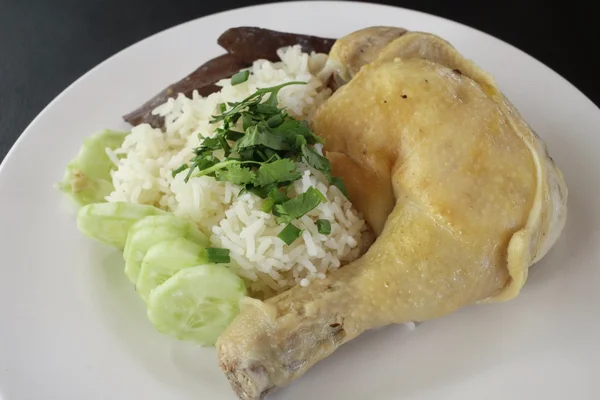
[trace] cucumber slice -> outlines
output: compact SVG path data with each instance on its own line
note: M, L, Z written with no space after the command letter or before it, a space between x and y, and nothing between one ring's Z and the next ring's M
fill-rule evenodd
M121 146L128 132L121 132L105 130L96 133L85 139L76 157L68 164L62 179L58 184L59 189L66 193L78 207L93 203L105 202L105 197L109 195L114 189L110 172L115 166L106 153L106 148L115 149Z
M177 272L184 268L191 267L207 263L206 251L204 247L190 240L183 238L163 241L151 246L146 253L142 261L141 268L137 282L136 289L138 294L147 302L150 294L156 287L160 285Z
M164 213L166 214L155 215L149 216L139 220L132 228L132 232L135 230L141 230L147 228L153 228L159 226L170 226L186 231L195 242L204 246L209 246L209 238L201 231L200 231L196 224L187 219L170 214Z
M163 241L181 238L185 238L203 246L207 246L209 242L207 237L203 234L193 222L171 215L156 215L146 217L132 225L128 233L124 249L125 269L125 273L132 283L137 284L142 261L148 250L152 246Z
M213 346L220 335L239 312L239 300L248 294L242 279L221 264L206 264L194 267L182 269L151 292L148 304L148 317L159 332L171 335L181 340L191 341L203 346Z
M132 225L143 218L151 215L166 214L166 212L153 206L121 202L115 202L113 203L99 203L86 205L80 208L77 215L77 225L80 231L86 235L107 244L123 249L125 245L128 232Z

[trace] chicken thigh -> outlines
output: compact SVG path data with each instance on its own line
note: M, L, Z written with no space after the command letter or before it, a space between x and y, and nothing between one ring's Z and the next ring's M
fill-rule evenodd
M515 298L525 282L528 268L544 256L560 235L566 219L567 190L563 177L538 137L499 90L491 77L456 51L449 43L434 35L380 27L367 32L377 36L377 29L386 29L387 35L377 54L350 67L336 55L356 51L351 36L339 40L331 51L332 62L337 62L342 86L320 107L313 120L313 129L326 140L325 149L335 171L345 182L351 199L378 237L362 257L306 287L298 286L265 301L245 299L241 312L216 342L220 365L238 396L247 400L262 399L270 390L287 385L341 346L367 330L391 324L428 320L443 316L469 305Z

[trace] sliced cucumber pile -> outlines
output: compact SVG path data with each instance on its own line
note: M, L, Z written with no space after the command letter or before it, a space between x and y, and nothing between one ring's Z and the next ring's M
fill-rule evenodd
M172 215L157 215L145 217L133 224L129 230L125 244L124 250L125 268L125 273L132 283L137 284L144 257L149 249L154 245L164 241L182 238L189 240L205 247L209 244L208 238L202 233L194 223L185 219Z
M79 208L77 216L77 226L82 233L94 239L122 250L125 261L125 274L136 287L136 291L147 304L148 317L158 331L174 336L181 340L191 341L203 346L213 346L221 333L239 312L239 300L248 294L243 280L223 264L216 264L208 262L226 262L225 258L216 260L207 249L210 240L194 223L153 206L122 202L106 202L105 198L114 190L110 172L115 166L106 153L107 148L113 150L121 146L127 133L105 130L95 134L85 140L77 155L68 165L59 188L71 198Z
M102 130L85 139L77 155L67 166L63 178L58 185L59 189L66 193L74 202L78 206L83 206L88 204L104 202L105 197L109 195L114 189L110 172L115 166L106 153L107 148L114 150L121 146L128 132L122 132L107 130Z
M180 237L175 239L162 241L151 246L147 251L142 261L141 268L137 282L136 287L137 292L143 300L147 302L152 291L180 270L184 268L192 267L207 263L206 248L191 240Z
M147 304L149 319L159 331L204 346L213 346L221 333L239 312L239 300L248 294L244 282L224 264L209 263L207 254L208 238L194 223L152 206L127 203L98 203L83 206L78 213L78 227L87 236L122 249L125 262L125 274L136 287L136 291Z
M144 216L131 225L128 231L123 253L125 261L125 274L136 286L136 291L147 304L149 319L160 332L172 335L181 340L191 341L203 346L213 346L221 333L239 312L239 300L248 294L243 280L223 264L208 263L207 248L209 241L193 222L170 214Z

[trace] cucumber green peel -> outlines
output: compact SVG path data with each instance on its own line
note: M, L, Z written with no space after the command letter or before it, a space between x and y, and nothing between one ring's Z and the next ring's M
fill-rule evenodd
M68 163L62 180L58 184L58 188L67 194L78 207L84 206L88 204L103 202L114 189L110 172L115 166L106 153L107 148L113 150L121 146L128 132L122 132L107 130L102 130L85 139L75 158Z

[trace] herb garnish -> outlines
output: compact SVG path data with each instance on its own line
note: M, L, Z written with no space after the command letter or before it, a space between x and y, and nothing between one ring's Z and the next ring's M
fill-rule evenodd
M316 223L319 234L328 235L331 233L331 225L329 220L322 219L318 219Z
M339 188L345 196L348 196L341 179L331 175L331 163L314 149L314 145L323 143L322 139L311 130L307 122L292 118L285 109L278 107L277 95L282 88L292 85L305 84L305 82L292 81L276 86L260 89L242 101L219 105L220 114L212 117L211 124L220 124L213 137L204 138L194 151L195 157L189 162L172 171L174 176L186 170L185 183L193 176L210 176L219 181L228 181L242 187L242 191L254 193L264 199L263 211L274 213L279 224L287 224L280 236L286 243L293 238L290 243L300 235L300 230L290 223L328 200L318 189L311 187L306 192L291 198L287 195L290 184L303 176L296 169L296 162L303 161L313 169L323 174L329 182ZM235 82L240 83L249 79L246 74L239 73L234 76ZM221 159L215 156L215 151L222 151L225 157Z
M230 250L226 248L212 248L208 247L210 248L206 248L206 253L208 263L230 263Z
M302 230L301 230L291 223L288 223L279 234L278 237L287 244L289 245L293 243L297 238L301 236L302 232Z
M319 205L319 203L327 201L326 197L317 189L313 187L309 187L305 193L300 194L293 198L281 204L275 204L274 209L277 223L288 223L296 219L301 217Z
M231 85L234 86L247 81L249 77L249 73L250 74L248 70L244 70L237 73L231 77Z

